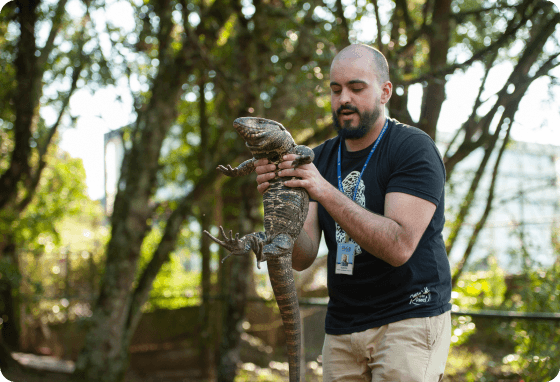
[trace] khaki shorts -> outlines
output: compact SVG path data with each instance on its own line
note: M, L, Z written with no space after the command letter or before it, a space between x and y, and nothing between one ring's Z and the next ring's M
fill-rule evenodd
M434 382L442 380L450 346L451 330L450 311L441 315L432 317L407 319L361 332L344 335L332 335L326 334L322 357L324 382L342 381L347 382L357 381L388 382Z

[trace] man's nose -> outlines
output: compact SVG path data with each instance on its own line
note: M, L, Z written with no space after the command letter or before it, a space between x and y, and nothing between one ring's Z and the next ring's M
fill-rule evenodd
M350 103L351 99L351 98L349 90L345 89L344 88L341 92L340 98L339 100L342 106Z

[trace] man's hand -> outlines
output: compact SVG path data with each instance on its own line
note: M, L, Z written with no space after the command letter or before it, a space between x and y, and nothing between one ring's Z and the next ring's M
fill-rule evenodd
M290 154L283 157L283 161L277 166L281 171L277 174L282 177L296 177L301 179L294 179L285 181L284 185L288 187L300 187L306 189L311 198L319 202L328 190L334 187L324 179L313 163L305 164L293 169L293 162L299 157L295 154Z
M321 197L327 189L332 187L321 175L313 163L305 164L293 169L293 162L298 158L297 154L284 155L282 162L277 165L269 163L267 159L261 159L255 162L255 170L258 175L257 178L258 190L262 195L269 186L269 181L273 179L277 176L286 177L297 177L302 179L285 180L284 185L288 187L301 187L306 189L312 199L319 201ZM275 171L280 170L276 176Z
M275 164L270 164L266 158L264 158L255 162L255 171L257 174L257 178L256 178L258 186L257 189L262 195L270 185L268 182L276 177L276 173L275 172L277 168Z

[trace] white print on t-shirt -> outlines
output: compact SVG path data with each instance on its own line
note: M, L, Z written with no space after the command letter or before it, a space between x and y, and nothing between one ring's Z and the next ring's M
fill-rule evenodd
M356 183L361 173L357 171L352 171L354 172L349 173L342 183L343 188L346 195L350 198L352 198L355 189ZM362 179L360 182L356 196L355 202L361 206L365 208L365 185ZM336 243L344 243L346 234L344 230L335 222L336 232ZM362 253L361 247L353 240L350 238L350 243L354 243L356 245L355 250L355 255L358 255Z
M418 305L429 302L431 300L431 296L430 291L426 286L422 291L415 293L410 296L410 303L408 304Z

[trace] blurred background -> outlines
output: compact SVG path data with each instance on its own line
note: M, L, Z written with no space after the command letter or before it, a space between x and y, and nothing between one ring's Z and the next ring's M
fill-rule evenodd
M389 116L422 129L438 143L447 171L446 226L444 234L453 274L453 334L445 381L550 381L560 370L560 112L560 11L551 1L537 0L194 0L24 0L7 2L0 15L0 370L13 381L287 381L287 360L281 322L264 265L259 271L253 258L232 258L222 264L225 253L200 233L205 229L217 234L219 225L242 234L262 230L262 202L253 176L229 180L214 170L218 164L237 165L251 155L231 125L239 116L258 116L276 120L288 127L297 143L313 147L334 135L330 110L329 67L334 55L349 43L365 43L380 49L388 59L394 91L387 109ZM311 269L295 274L302 310L307 381L322 381L321 351L327 300L325 245Z

